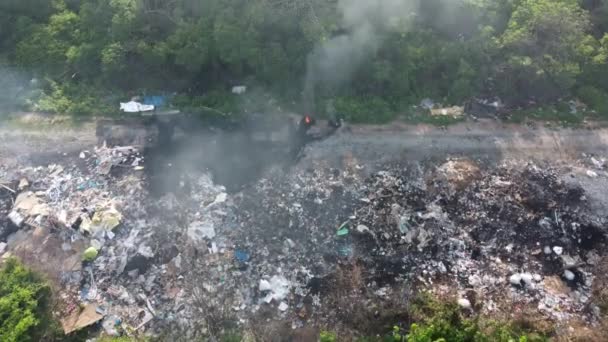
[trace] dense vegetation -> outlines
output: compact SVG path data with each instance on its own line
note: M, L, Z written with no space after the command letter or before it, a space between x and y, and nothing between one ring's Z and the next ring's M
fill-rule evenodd
M427 97L448 104L459 104L473 96L498 96L504 101L515 106L537 103L550 104L561 98L577 97L598 111L608 112L608 0L395 0L376 2L357 0L2 0L0 4L0 84L5 90L0 96L0 103L58 113L99 113L116 107L118 100L137 94L178 94L182 106L212 106L229 101L231 87L243 84L262 93L271 94L283 104L292 104L296 110L314 109L318 112L337 111L348 114L353 121L369 120L369 111L377 112L372 121L382 121Z
M50 287L35 273L19 264L15 259L9 259L0 271L0 340L8 342L38 341L50 331L50 311L49 307L50 293Z

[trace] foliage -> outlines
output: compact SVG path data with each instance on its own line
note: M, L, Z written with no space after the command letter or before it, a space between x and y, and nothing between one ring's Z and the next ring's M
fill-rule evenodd
M340 97L335 99L334 104L336 112L347 120L353 122L386 123L395 117L395 112L386 101L378 97Z
M604 117L608 117L608 92L604 91L592 86L584 86L577 90L577 94L578 98L586 104L592 109L596 111L600 116Z
M21 93L39 104L34 109L62 113L94 114L107 110L107 94L133 94L144 89L155 89L163 93L179 93L178 105L199 110L210 107L229 114L242 111L245 104L225 95L232 86L243 84L272 93L297 110L314 107L323 111L325 101L335 98L344 115L357 122L387 122L399 111L428 97L448 105L459 105L472 96L499 95L509 104L525 104L531 98L544 105L573 94L574 90L592 86L603 92L608 92L608 5L607 1L575 0L462 0L422 0L412 20L383 25L376 36L369 37L359 62L341 61L353 71L340 82L319 82L312 87L316 96L311 100L302 95L310 57L322 43L353 33L357 29L343 20L343 2L330 1L208 0L145 1L141 0L7 0L0 3L0 62L24 70L23 79L49 80L40 85L45 94Z
M104 94L92 88L71 83L61 84L51 81L47 87L33 105L33 109L43 112L66 114L96 114L103 113L107 114L113 112L110 102L105 102L99 99L104 98Z
M39 341L49 326L50 288L40 276L20 264L14 259L8 259L0 272L0 340L8 342L15 341Z
M320 334L320 342L336 342L337 340L336 334L332 332L326 331L321 331Z
M516 96L529 93L541 98L555 98L571 89L581 71L581 61L584 56L585 43L591 41L586 37L590 26L588 13L581 9L576 0L523 0L514 11L506 29L500 38L503 48L507 54L505 64L505 77L509 78L515 75L514 82L518 82L518 87L510 87L510 90L517 90Z
M404 340L408 342L429 342L446 341L463 342L535 342L545 341L547 339L535 333L527 333L508 323L486 320L479 317L467 318L457 304L452 302L444 303L438 301L428 295L422 295L412 304L412 316L418 318L418 323L412 324Z
M491 320L477 316L469 316L464 314L456 302L442 302L427 293L423 293L416 298L411 305L408 313L415 322L409 327L409 331L400 327L399 325L395 325L392 330L382 337L366 337L358 338L357 342L541 342L549 340L537 332L530 332L530 327L524 328L514 323ZM320 341L327 342L340 340L335 333L324 331L320 335Z

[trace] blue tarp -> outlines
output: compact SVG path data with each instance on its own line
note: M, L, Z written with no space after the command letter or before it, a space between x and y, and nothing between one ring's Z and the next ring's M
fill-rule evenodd
M143 101L142 103L146 105L152 105L156 107L164 107L167 101L167 96L156 95L154 96L145 96L143 97Z

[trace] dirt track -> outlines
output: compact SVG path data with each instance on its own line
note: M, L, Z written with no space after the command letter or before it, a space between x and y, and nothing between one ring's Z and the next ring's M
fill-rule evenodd
M496 161L506 157L531 158L539 160L564 161L580 157L581 153L603 154L608 146L608 128L590 129L579 128L575 129L564 128L556 129L545 128L541 126L534 128L516 125L501 125L493 122L485 123L468 123L452 126L446 129L423 125L413 126L346 126L327 139L309 144L305 149L304 157L300 162L300 166L308 166L311 162L322 160L332 163L341 161L344 157L356 159L364 163L371 163L406 159L411 160L418 160L440 158L448 156L466 156ZM87 124L74 128L54 127L23 129L12 127L0 127L0 156L4 163L9 163L11 159L17 159L22 162L45 163L52 163L52 158L62 154L69 154L92 148L96 142L94 124Z
M324 141L312 144L307 147L304 163L319 159L336 160L347 155L363 161L389 161L403 159L416 160L452 156L466 156L498 161L504 157L528 158L557 161L580 157L580 153L599 154L605 152L608 142L608 129L563 129L534 128L510 125L500 125L493 123L467 123L443 129L430 126L408 126L388 128L357 126L343 128L340 132Z

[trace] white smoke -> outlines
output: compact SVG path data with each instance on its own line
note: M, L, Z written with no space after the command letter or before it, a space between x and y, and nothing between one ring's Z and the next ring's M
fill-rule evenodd
M307 71L305 80L304 99L306 105L311 105L314 101L314 90L317 85L322 84L330 86L336 86L349 81L360 66L378 51L382 44L386 34L393 30L406 31L410 26L418 5L418 0L339 0L338 9L341 15L341 26L347 33L335 36L319 44L308 57L307 64Z

